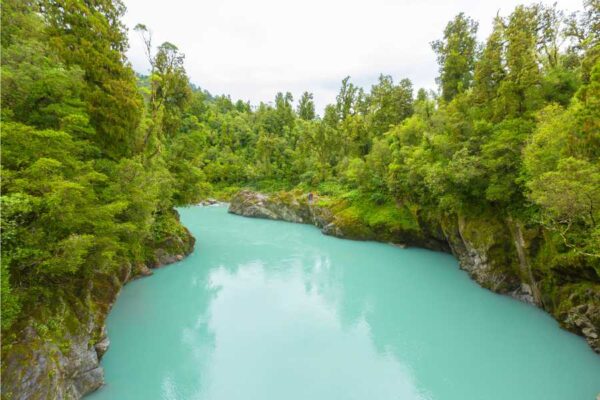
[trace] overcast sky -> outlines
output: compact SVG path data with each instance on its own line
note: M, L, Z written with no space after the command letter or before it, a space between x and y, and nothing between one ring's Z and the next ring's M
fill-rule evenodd
M124 0L128 10L124 20L129 29L130 45L128 56L137 72L147 72L148 66L140 37L132 28L139 22L152 29L155 46L169 40L186 55L185 67L192 82L214 94L229 94L234 99L250 100L253 104L272 101L278 91L291 91L296 101L304 90L313 92L319 113L327 103L334 102L341 80L349 74L353 83L368 89L376 80L380 73L392 75L394 82L406 77L412 80L415 87L436 88L437 64L429 43L440 38L447 22L461 10L479 22L479 36L482 41L490 33L492 20L498 11L503 15L508 15L515 5L533 1L505 0L304 0L299 1L271 0ZM558 0L558 7L575 12L583 6L581 0ZM555 1L542 1L550 4Z

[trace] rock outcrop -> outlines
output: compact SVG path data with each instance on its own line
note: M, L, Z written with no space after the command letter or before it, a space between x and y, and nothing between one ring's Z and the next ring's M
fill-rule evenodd
M62 321L52 334L44 323L44 315L37 315L30 319L18 333L18 339L3 349L2 372L2 399L25 400L78 399L102 386L104 382L104 373L99 361L108 349L110 342L107 336L105 322L108 314L124 285L132 279L152 274L151 269L178 261L193 250L194 239L187 230L183 230L179 235L168 238L157 244L153 256L144 264L133 266L128 263L112 273L99 273L90 280L77 296L66 293L54 310L54 315L61 315Z
M237 193L233 198L229 206L228 212L248 217L272 219L298 223L311 223L316 225L321 228L330 221L315 219L315 213L319 210L319 206L309 206L308 201L304 202L300 201L297 197L290 195L268 195L244 190Z
M440 217L416 213L417 228L397 229L391 232L365 223L359 220L345 217L343 208L318 203L310 204L305 193L280 193L270 195L244 190L237 193L231 200L229 212L247 217L264 218L316 225L325 234L344 238L382 241L404 246L414 246L449 252L458 258L460 267L482 286L492 291L503 294L542 308L551 313L564 328L584 336L594 351L600 353L600 295L597 281L595 287L572 294L566 288L563 294L555 294L553 288L544 293L539 287L539 278L535 277L531 266L539 248L540 234L536 229L527 230L517 221L510 219L490 218L480 219L462 216ZM591 271L591 280L598 279Z

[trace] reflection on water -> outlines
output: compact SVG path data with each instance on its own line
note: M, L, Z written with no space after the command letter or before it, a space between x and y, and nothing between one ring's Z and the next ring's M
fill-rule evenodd
M242 399L452 399L556 399L593 398L600 389L600 357L592 353L581 339L559 329L556 323L539 310L481 289L459 270L454 259L448 255L416 249L404 250L376 243L352 242L323 236L313 227L230 216L223 208L183 208L181 217L197 238L196 251L186 260L127 286L109 318L108 327L112 345L103 362L107 385L89 398L96 400L109 399L227 400Z
M205 323L215 339L205 364L207 368L200 371L199 377L203 383L196 398L203 399L265 398L286 399L344 398L349 399L426 399L418 389L410 369L389 353L379 353L373 344L369 325L363 317L358 317L351 326L343 327L338 316L337 297L331 294L341 292L330 286L328 259L317 259L312 268L305 269L297 260L290 260L289 267L273 273L262 263L258 261L239 266L234 272L222 266L212 271L209 278L210 287L216 289L208 309ZM189 351L195 351L199 343L194 342ZM324 288L329 298L322 295ZM366 369L370 375L363 376ZM202 337L201 331L195 337Z

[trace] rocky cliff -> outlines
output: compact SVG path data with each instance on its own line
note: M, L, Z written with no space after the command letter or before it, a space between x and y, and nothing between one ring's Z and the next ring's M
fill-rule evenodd
M105 323L108 314L124 285L135 278L152 274L152 269L180 260L192 251L194 244L194 239L186 229L181 227L179 232L170 235L159 242L151 244L152 250L146 262L137 264L125 263L116 271L97 273L90 279L84 282L77 289L67 288L59 295L60 301L53 305L40 305L39 310L17 331L17 339L12 343L3 347L2 362L2 399L21 400L78 399L102 386L104 382L104 373L99 363L109 346ZM52 315L55 321L58 314L61 322L49 327L47 322Z
M318 200L309 204L306 194L285 192L269 195L245 190L238 193L231 199L229 212L247 217L264 218L316 225L325 234L345 238L383 241L405 246L415 246L450 252L457 257L460 267L482 286L497 293L506 294L522 301L541 307L553 315L564 328L583 336L596 353L600 353L600 278L593 268L583 268L579 271L570 271L570 275L559 268L546 271L544 267L544 235L539 227L527 227L514 218L494 216L476 217L457 216L444 217L427 213L417 207L393 206L401 211L382 214L390 220L381 222L381 218L366 218L355 212L347 202Z

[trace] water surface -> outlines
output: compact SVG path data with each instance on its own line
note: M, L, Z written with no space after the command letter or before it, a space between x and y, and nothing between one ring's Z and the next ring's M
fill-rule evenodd
M183 222L197 238L195 251L186 259L126 286L108 318L111 346L103 361L107 385L88 398L95 400L121 399L202 400L345 400L349 399L456 400L593 400L600 391L600 357L592 352L581 338L560 329L552 318L532 306L484 290L468 278L451 255L419 249L401 249L384 244L343 240L322 235L315 227L274 221L250 219L227 214L225 207L195 207L180 209Z

